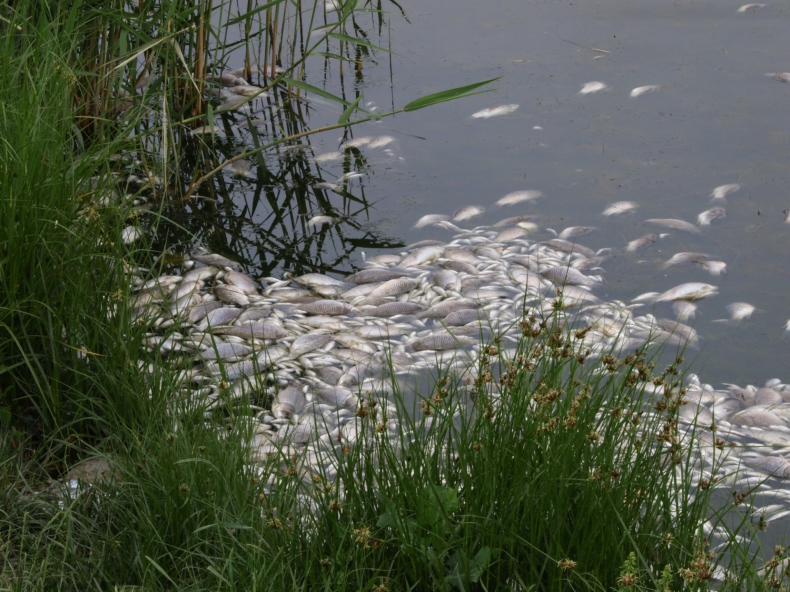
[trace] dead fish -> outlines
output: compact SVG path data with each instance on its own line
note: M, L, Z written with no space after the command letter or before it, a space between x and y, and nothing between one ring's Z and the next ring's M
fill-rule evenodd
M615 202L609 205L602 213L603 216L607 216L620 215L634 210L640 207L635 202L625 201L618 201L620 202Z
M374 138L369 142L368 147L370 149L381 148L386 146L396 141L393 137L384 135L386 136L379 136Z
M522 191L518 191L512 192L499 199L496 203L497 206L513 205L527 201L531 201L542 197L542 192L534 190L526 190Z
M443 289L447 289L452 286L455 286L458 282L458 273L451 270L440 270L432 274L431 279L433 284Z
M370 263L373 263L386 265L389 264L396 264L400 262L401 256L393 254L384 254L371 257L366 260Z
M307 221L307 227L314 227L321 226L327 224L335 224L338 220L337 218L325 215L318 215L311 218Z
M655 234L648 234L629 242L627 245L626 250L630 252L634 252L637 250L655 242L659 237Z
M198 254L191 257L197 261L208 265L222 267L229 267L236 270L239 268L239 264L226 258L226 257L216 254Z
M570 267L555 266L541 271L540 275L556 284L581 285L586 286L591 283L590 277L586 276L574 268Z
M143 236L143 232L139 227L133 226L126 226L121 232L121 239L123 243L128 245L133 243Z
M357 406L357 397L349 389L339 386L334 387L317 389L315 393L320 400L329 405L336 407L343 407L352 409Z
M290 350L291 355L295 358L322 347L332 340L331 336L321 333L307 333L296 338L291 345Z
M756 405L772 406L781 404L784 400L781 394L773 389L765 387L759 389L756 391L754 401Z
M415 224L413 228L422 228L426 226L432 225L440 222L449 220L449 216L436 214L430 214L421 217Z
M306 402L305 396L301 389L295 386L290 385L279 392L274 398L272 402L272 412L275 417L280 418L289 418L294 414L301 413L305 406Z
M270 316L271 312L271 306L259 306L257 307L247 308L238 318L238 322L239 324L250 321L256 321L264 319Z
M310 314L335 316L340 315L346 315L355 311L354 307L343 302L332 300L321 299L310 303L297 305L296 309Z
M701 231L696 226L684 221L676 219L649 219L644 222L651 224L662 226L678 230L682 230L700 235Z
M728 305L725 308L730 315L730 320L735 321L739 321L750 318L753 313L756 309L753 305L742 302L736 302Z
M407 278L396 278L383 283L370 293L370 297L377 297L398 296L406 293L412 290L418 286L418 282Z
M407 275L405 271L393 269L368 269L357 272L346 277L346 281L357 284L365 284L382 282L401 277Z
M519 108L519 104L509 104L490 108L486 108L471 115L472 118L487 118L505 115L512 113Z
M226 327L220 327L213 329L213 333L221 335L231 335L247 339L280 339L286 336L286 331L278 324L267 322L255 322L253 321L234 326Z
M323 274L313 273L309 273L301 276L295 277L288 274L284 274L290 279L291 279L298 284L305 286L309 288L314 288L318 286L345 286L346 283Z
M400 265L406 268L423 265L430 263L441 257L444 252L444 248L437 246L424 246L412 252L401 260Z
M414 315L418 318L443 318L451 313L462 310L477 309L478 305L472 302L456 300L446 300L432 305L429 309Z
M726 273L726 263L719 261L696 261L694 263L707 270L711 275L715 276L719 276Z
M750 467L755 468L768 473L773 476L785 479L790 478L790 461L781 456L769 456L760 458L747 460L747 463Z
M218 83L225 87L232 87L247 84L247 80L229 72L225 72L217 76L211 77L213 81Z
M507 229L499 233L493 240L498 243L510 242L511 241L522 237L527 234L526 230L520 227L516 227Z
M484 208L477 206L466 206L459 209L454 212L452 220L457 222L467 220L471 218L479 215L484 212Z
M478 320L485 320L486 318L485 314L481 311L477 309L466 309L464 310L456 311L449 314L440 322L447 326L462 326Z
M587 257L593 257L597 254L593 250L576 243L571 242L561 239L553 239L541 242L540 244L547 246L555 250L567 253L579 253Z
M242 359L253 353L253 348L244 344L238 343L220 343L201 352L199 356L203 361L208 361L220 359L229 362L234 362Z
M368 137L362 137L349 140L340 145L340 151L346 151L352 148L357 148L361 146L365 146L371 142L372 138Z
M257 285L255 281L245 274L235 271L229 271L224 274L223 279L226 283L242 290L245 294L252 295L258 293Z
M206 267L199 267L191 270L184 274L183 278L183 282L194 281L204 281L211 278L216 275L219 270L215 267L208 266Z
M197 305L190 309L187 321L188 323L195 324L204 319L208 313L223 306L220 301L209 301Z
M344 153L335 151L333 152L329 152L317 155L311 160L316 163L322 163L337 160L344 158Z
M410 251L416 249L428 246L443 246L445 243L442 241L428 239L422 240L415 243L412 243L406 246L406 249Z
M754 10L759 8L763 8L767 6L767 4L757 3L751 3L742 6L736 11L739 13L744 13L750 10Z
M250 304L250 302L246 294L238 287L230 285L224 285L214 287L214 294L222 301L243 306Z
M708 284L697 282L691 282L679 285L663 293L656 298L656 302L672 301L677 300L686 300L693 301L702 299L717 294L717 287Z
M711 224L712 222L726 217L726 212L725 208L721 207L714 207L699 214L698 219L698 224L701 226L706 226Z
M266 92L260 87L254 85L250 85L245 83L244 84L229 88L229 91L237 95L248 97L265 98L271 95L267 92Z
M678 321L681 322L694 318L697 309L696 305L690 302L682 300L677 300L672 304L672 309Z
M662 269L666 269L671 266L676 265L682 265L704 261L710 258L710 255L702 253L688 252L682 252L676 254L668 260L662 265Z
M385 338L398 336L402 334L401 329L395 326L389 325L365 325L354 330L354 333L362 337L372 339Z
M257 373L257 363L251 360L245 360L240 362L226 364L212 363L206 365L206 370L214 375L220 375L224 373L228 380L235 380L243 376L251 376Z
M522 222L528 222L536 218L536 216L515 216L517 217L512 217L501 220L493 225L493 228L499 228L509 226L516 225Z
M561 232L558 238L564 240L574 237L584 235L594 231L597 228L593 227L577 226L573 226L565 229Z
M630 92L630 97L635 98L645 94L657 91L663 88L659 85L648 85L635 88Z
M770 76L774 79L781 82L786 83L790 82L790 73L786 72L781 73L769 73L765 75Z
M471 338L466 336L455 336L445 333L440 334L432 334L421 338L411 343L412 349L417 352L429 350L442 351L457 349L477 343L477 340Z
M351 171L347 173L336 179L337 182L340 183L357 178L364 176L364 174L360 172L356 171Z
M223 307L208 311L202 321L197 327L200 330L204 330L210 327L215 327L229 324L237 319L241 313L241 309L228 307Z
M608 86L604 83L596 81L585 83L579 93L584 95L593 93L598 92L602 90L608 89Z
M312 184L312 188L316 189L329 190L335 191L339 189L338 185L334 183L324 182L318 182L320 183Z
M384 318L390 318L399 315L409 315L424 310L424 306L414 302L389 302L371 309L364 309L365 316Z
M447 269L450 269L457 272L461 272L473 275L477 274L478 272L477 268L471 264L465 262L453 260L439 262L440 267Z
M742 188L740 184L726 184L715 188L710 195L711 199L725 199L727 195L738 191Z

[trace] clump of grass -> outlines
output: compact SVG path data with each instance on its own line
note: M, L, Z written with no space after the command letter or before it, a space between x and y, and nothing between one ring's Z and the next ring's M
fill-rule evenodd
M40 442L46 437L59 441L104 438L111 419L105 412L123 414L130 411L125 400L127 363L135 346L133 334L123 327L125 293L120 234L119 197L112 189L113 179L108 162L121 146L119 141L87 146L74 120L72 98L79 87L75 74L66 60L69 47L58 24L8 11L0 46L4 65L0 74L0 306L0 423L7 430L11 423L24 433L20 438ZM113 405L105 406L111 393Z
M281 453L250 461L256 436L243 407L224 419L209 422L191 403L174 409L172 400L153 392L145 430L135 432L111 458L121 475L115 484L99 484L67 498L38 493L19 498L18 483L4 490L6 513L0 520L7 577L21 578L26 589L46 589L58 580L62 589L123 585L147 589L332 590L503 590L615 589L632 586L682 588L684 580L704 589L710 576L698 558L707 551L700 527L707 514L708 492L690 488L691 450L679 437L676 412L683 396L675 364L658 374L644 351L624 357L584 358L573 333L525 320L523 341L506 355L500 343L485 348L471 383L440 375L432 391L416 412L399 391L387 401L383 394L366 393L354 419L357 428L322 449L333 460L336 479L309 467L303 452L284 446ZM655 400L639 385L648 380L665 386L665 395ZM153 381L163 392L174 386Z

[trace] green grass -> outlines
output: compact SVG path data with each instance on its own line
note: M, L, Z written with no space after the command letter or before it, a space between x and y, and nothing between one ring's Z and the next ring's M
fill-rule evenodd
M675 441L679 372L673 365L656 377L644 356L583 362L566 346L574 334L530 325L515 357L508 362L493 343L478 363L478 381L469 386L440 375L420 409L408 408L409 393L395 393L390 412L401 424L400 436L391 443L375 396L359 409L360 438L331 448L338 462L336 480L304 472L302 458L291 453L251 462L249 445L256 440L244 404L207 422L202 411L179 401L177 378L165 360L153 358L154 374L138 369L143 329L128 321L125 258L148 264L154 256L143 247L131 255L121 244L120 230L128 221L113 175L120 170L116 155L151 142L158 148L192 117L204 117L172 43L150 51L150 69L162 81L118 120L112 97L141 71L116 70L118 59L135 53L150 40L131 35L119 16L122 3L23 3L3 3L0 86L0 590L520 590L705 589L707 562L700 525L711 513L706 492L690 489L691 449ZM273 64L284 51L293 65L300 59L273 31L296 26L286 3L247 16L247 45L253 42L252 20L260 19L265 61ZM219 31L205 29L205 3L143 1L140 19L191 26L221 45ZM68 495L60 478L78 459L106 456L118 476ZM177 38L195 81L222 58L221 52L201 54L200 38ZM671 384L662 405L636 388L634 375ZM150 170L163 175L179 165L178 143L174 141ZM732 587L761 585L745 554L732 551L743 566ZM410 110L466 95L473 87L428 96L403 108ZM149 128L146 109L168 97L168 117ZM161 199L189 193L166 181Z

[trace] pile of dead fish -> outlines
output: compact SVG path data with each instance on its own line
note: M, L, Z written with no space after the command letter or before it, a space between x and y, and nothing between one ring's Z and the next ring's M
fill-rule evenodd
M134 276L133 318L150 325L146 347L191 363L180 377L184 399L211 412L247 394L261 405L255 417L257 435L251 449L253 461L281 453L307 458L306 478L315 472L333 478L337 448L353 444L372 425L356 416L357 407L375 398L380 406L381 430L395 440L399 436L398 414L386 395L396 385L421 374L428 384L438 369L473 378L480 349L497 337L502 355L513 355L522 333L521 320L532 317L581 329L574 347L591 359L612 352L618 354L652 343L677 348L695 345L699 339L694 329L677 320L638 312L640 308L670 306L683 319L692 303L715 293L715 287L701 283L683 284L665 292L641 295L631 302L602 302L595 293L610 249L594 252L575 241L574 231L562 233L566 237L539 242L529 241L526 234L536 226L529 216L508 218L492 226L464 230L442 220L431 220L458 232L450 242L426 241L412 245L403 252L368 257L365 269L341 279L315 273L256 280L240 272L238 264L218 254L196 253L182 265L183 275ZM790 386L775 379L762 388L730 386L717 390L692 376L682 415L687 424L704 428L697 478L722 487L752 487L757 480L790 478ZM781 519L790 505L781 487L764 488L772 497L761 519Z

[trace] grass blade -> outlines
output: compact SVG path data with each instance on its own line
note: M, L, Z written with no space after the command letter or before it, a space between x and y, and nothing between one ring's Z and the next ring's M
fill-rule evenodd
M343 124L349 121L349 119L354 110L357 108L362 97L360 94L353 103L349 105L338 120L338 124Z
M411 102L404 106L403 110L408 112L418 110L429 106L479 93L470 92L474 90L499 79L499 77L481 82L465 86L447 90L425 96ZM490 91L481 91L485 93Z

